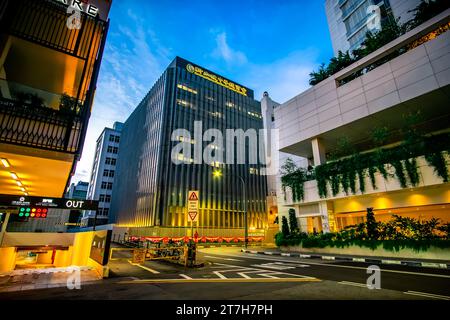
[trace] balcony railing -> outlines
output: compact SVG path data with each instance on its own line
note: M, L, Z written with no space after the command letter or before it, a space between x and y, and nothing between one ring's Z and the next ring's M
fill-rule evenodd
M1 79L0 80L0 142L64 152L71 153L75 153L78 151L83 119L82 115L83 111L82 103L75 100L67 95L58 95Z
M83 59L89 59L91 43L98 43L100 37L103 33L107 23L97 18L91 17L84 13L81 14L81 29L68 29L67 22L69 16L66 11L66 6L53 0L5 0L0 7L4 9L4 15L0 17L0 28L5 31L20 38L46 46Z

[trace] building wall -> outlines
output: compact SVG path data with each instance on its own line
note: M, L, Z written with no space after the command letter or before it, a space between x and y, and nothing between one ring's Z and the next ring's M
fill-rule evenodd
M199 226L205 226L209 228L244 228L243 193L238 175L244 179L246 186L247 208L250 227L263 228L267 223L265 199L268 191L265 176L261 175L260 164L251 165L223 164L224 159L213 165L204 163L194 164L194 145L198 144L198 150L202 151L212 142L202 141L202 135L207 129L214 128L219 129L225 137L225 129L263 129L260 103L253 99L253 92L248 91L248 97L225 88L188 71L188 61L177 58L170 66L126 122L123 131L123 146L120 151L119 157L117 182L114 189L112 207L118 224L139 227L161 226L188 227L186 208L188 190L199 190L200 195ZM175 164L171 158L171 151L181 141L171 141L172 131L180 128L187 129L189 137L183 137L186 147L191 149L192 153L190 157L186 155L182 164ZM215 145L225 158L230 148L222 141ZM202 121L200 136L195 136L194 121ZM213 178L213 171L220 169L224 175L218 180Z
M99 208L97 212L97 220L96 224L100 224L107 223L109 217L112 194L112 190L116 173L116 169L121 136L121 131L124 124L116 122L112 128L105 128L97 140L96 150L93 164L91 172L91 176L87 195L87 199L94 200L99 200ZM95 211L85 211L81 222L83 226L92 226L95 215Z
M399 23L404 23L413 17L413 13L409 12L415 8L420 2L420 0L349 0L345 1L341 0L325 0L325 7L332 44L335 56L340 51L344 52L348 50L352 51L358 47L364 39L367 31L369 31L367 25L368 17L372 14L367 9L372 5L378 5L383 11L382 18L385 17L384 12L391 13L394 19L399 19Z

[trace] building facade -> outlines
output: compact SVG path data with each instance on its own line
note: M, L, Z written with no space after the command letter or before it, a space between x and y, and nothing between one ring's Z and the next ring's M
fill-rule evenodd
M3 161L0 165L0 194L9 194L37 196L62 197L68 187L71 176L75 171L76 164L80 157L95 94L97 77L99 70L108 28L108 13L111 1L103 0L84 2L81 5L84 11L80 13L80 24L71 25L68 10L72 9L64 1L46 0L4 0L0 4L0 157Z
M377 23L378 18L373 21L374 13L379 14L379 23L382 25L385 19L391 18L397 20L401 23L408 21L414 15L410 11L417 7L421 0L325 0L325 6L330 34L335 56L340 51L344 52L348 50L351 51L359 47L364 39L367 32ZM380 8L375 10L376 7Z
M121 133L123 127L123 123L115 122L112 128L105 128L97 140L95 156L92 168L87 199L94 200L99 200L99 208L97 212L97 218L96 225L106 224L108 222L112 193L113 188L120 143ZM95 219L95 212L89 211L85 211L81 221L81 226L92 226Z
M291 186L281 198L284 206L294 208L303 225L302 231L335 231L364 221L367 208L374 208L376 220L389 221L393 214L424 220L439 218L444 223L450 221L450 188L448 177L450 159L448 149L450 142L450 111L448 107L450 99L450 8L398 38L279 106L275 109L276 125L280 131L280 151L314 160L315 177L303 180L300 187ZM386 60L386 52L395 52L400 49L401 54ZM296 195L292 194L296 187Z
M250 140L225 139L226 130L241 130L246 134L248 129L254 130L258 145L262 141L257 133L263 126L260 103L253 98L253 91L177 56L125 123L123 130L111 207L113 221L119 226L131 227L130 235L163 236L180 236L189 235L191 231L187 216L187 198L189 190L199 190L199 215L196 230L200 236L244 236L245 214L246 210L250 235L263 235L267 222L266 200L267 186L261 163L246 161L240 165L237 159L242 146L247 160L258 152L249 151ZM221 178L214 178L213 173L220 171ZM175 152L182 145L183 150Z

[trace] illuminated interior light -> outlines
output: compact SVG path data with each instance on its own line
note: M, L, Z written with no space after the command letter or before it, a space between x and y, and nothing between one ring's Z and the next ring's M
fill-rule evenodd
M22 181L16 181L17 185L20 187L22 187L24 185L20 182Z
M18 180L19 179L16 173L12 172L10 173L12 178L16 180Z
M0 160L5 168L9 168L10 166L10 165L7 159L5 158L0 158Z

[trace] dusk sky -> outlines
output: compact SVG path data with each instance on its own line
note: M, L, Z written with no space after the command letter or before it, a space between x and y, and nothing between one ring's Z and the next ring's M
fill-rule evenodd
M99 78L96 96L82 157L72 182L88 181L94 156L96 140L105 127L111 127L115 121L124 122L168 65L177 55L255 90L255 99L261 99L263 91L267 91L274 100L282 103L308 88L308 74L322 62L326 62L333 55L325 13L324 0L269 1L255 0L227 1L209 0L184 1L150 0L145 1L131 0L114 0L110 14L110 28Z

